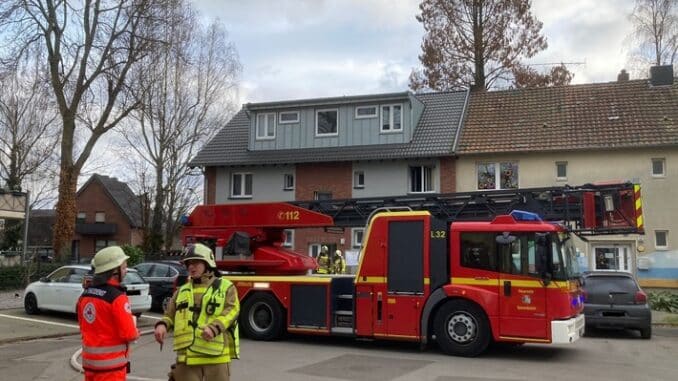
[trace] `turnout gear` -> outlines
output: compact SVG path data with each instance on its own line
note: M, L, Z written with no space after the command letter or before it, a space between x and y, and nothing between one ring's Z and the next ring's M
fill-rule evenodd
M340 250L336 250L335 253L333 263L333 272L336 274L345 274L346 272L346 264L345 259L344 259Z
M185 263L189 260L195 260L195 259L204 261L209 269L216 269L217 266L214 255L211 249L205 245L200 243L196 243L188 246L185 251L184 258L181 260Z
M99 274L118 268L129 258L119 246L111 246L100 250L96 253L91 263L94 268L94 273Z
M328 251L328 246L322 246L321 251L318 255L317 259L318 265L316 272L319 274L328 274L331 272L331 268L330 257Z
M82 339L82 365L85 372L85 380L117 380L124 381L129 370L129 343L139 337L139 333L132 315L128 298L120 284L114 279L110 279L105 285L91 286L84 290L76 306L77 313Z

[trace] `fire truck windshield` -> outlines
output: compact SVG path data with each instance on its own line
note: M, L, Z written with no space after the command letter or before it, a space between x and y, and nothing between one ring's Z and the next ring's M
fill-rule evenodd
M566 280L578 278L581 275L577 259L576 249L569 233L560 232L551 234L552 252L552 274L554 280Z

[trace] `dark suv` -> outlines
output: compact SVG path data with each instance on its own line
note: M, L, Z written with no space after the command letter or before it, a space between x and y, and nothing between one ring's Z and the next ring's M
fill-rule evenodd
M592 271L583 274L584 304L585 321L587 328L611 328L639 330L643 339L651 339L651 310L647 301L647 297L631 274L625 272L609 271Z
M159 261L150 261L141 263L134 266L134 267L150 285L150 293L152 297L152 305L151 309L162 313L177 287L181 286L186 281L188 274L186 269L182 262L170 260L161 260Z

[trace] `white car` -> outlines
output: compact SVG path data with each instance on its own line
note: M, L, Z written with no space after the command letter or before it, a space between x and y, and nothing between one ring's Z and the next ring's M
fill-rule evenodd
M24 309L29 314L35 314L43 310L47 310L76 313L76 304L83 291L83 281L91 270L89 265L66 265L57 269L47 276L28 285L24 293ZM142 313L150 310L152 298L149 293L149 284L133 269L129 269L122 283L125 287L131 304L132 313L138 316Z

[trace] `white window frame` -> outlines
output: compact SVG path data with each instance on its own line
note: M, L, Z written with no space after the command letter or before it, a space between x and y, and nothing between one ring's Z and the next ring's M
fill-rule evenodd
M98 211L96 212L95 213L95 223L105 223L106 221L106 213L102 211Z
M361 247L364 240L364 235L365 231L364 228L352 228L351 231L351 244L353 248L359 248ZM359 240L357 239L358 235L358 233L362 233L362 238Z
M380 114L380 133L399 133L403 131L403 126L404 122L403 117L403 108L404 110L403 104L385 104L380 106L380 110L382 110ZM400 106L400 128L398 129L393 128L394 122L394 114L393 110L395 106ZM389 129L384 129L384 113L382 108L389 107L389 122L388 120Z
M362 170L357 170L353 172L353 188L356 189L364 189L365 187L365 172ZM362 175L362 183L359 182L360 175Z
M253 174L250 172L235 172L231 174L230 193L230 198L248 199L252 198L252 194L246 194L246 179L248 175L251 176L251 182L252 180L251 189L253 193ZM241 183L240 190L241 194L237 195L234 194L233 189L234 180L236 176L241 177Z
M408 178L409 182L408 189L408 193L414 194L433 193L435 192L435 180L434 178L435 174L433 165L410 165L408 168ZM412 170L416 168L422 171L421 175L422 182L421 187L422 191L417 191L413 189L414 182L414 178L412 176ZM424 176L424 171L426 170L430 171L430 183L432 184L427 184L426 180L426 176ZM428 188L427 185L430 185L430 190L425 190Z
M654 231L655 249L658 250L668 250L669 248L669 240L668 242L669 237L668 230L656 230ZM664 234L665 245L658 245L658 234Z
M76 216L76 221L81 221L83 224L86 220L86 212L78 212Z
M315 115L315 136L318 137L327 137L338 136L339 132L338 128L339 126L339 109L337 108L329 108L327 109L320 109L316 110ZM324 112L333 112L331 111L336 112L337 117L336 120L336 132L332 133L319 133L318 130L318 123L319 119L318 117L319 113Z
M282 231L285 233L285 239L282 246L284 247L288 247L289 248L294 247L294 230L292 229L286 229Z
M355 111L355 119L371 119L379 117L379 114L380 106L374 105L372 106L356 106ZM370 109L370 108L375 110L374 114L363 115L359 115L358 110L361 109Z
M255 126L256 134L256 140L271 140L275 139L276 135L276 124L277 118L276 113L272 113L258 113L256 116ZM273 133L270 137L268 134L269 129L268 123L270 115L273 115ZM261 119L262 116L265 122L264 129L264 135L260 135L260 127L259 123Z
M520 166L518 161L504 160L505 161L489 162L477 162L475 167L476 175L475 180L476 190L497 190L516 189L520 189ZM518 170L517 183L515 188L501 188L501 164L510 163L515 165ZM478 166L482 164L487 165L492 164L494 167L494 174L495 178L494 183L495 187L487 189L482 189L478 187Z
M651 161L651 174L653 178L664 178L666 175L666 162L665 158L652 158ZM654 166L655 162L660 162L662 166L662 172L660 173L655 173L654 170Z
M320 252L321 248L322 245L317 243L313 243L308 245L308 251L309 257L316 258L318 253ZM315 256L314 254L315 252Z
M283 175L283 190L287 190L286 191L295 189L295 179L294 174L288 173L287 173ZM291 185L289 185L288 179L291 179Z
M559 161L555 163L556 176L556 180L561 181L566 181L568 176L567 177L567 172L568 162L566 161ZM565 176L559 176L558 172L558 168L560 165L564 166L565 170Z
M298 111L282 111L284 112L279 112L279 116L278 123L281 124L290 124L299 123L300 119L300 112ZM282 115L285 114L295 114L297 119L293 120L282 121Z

